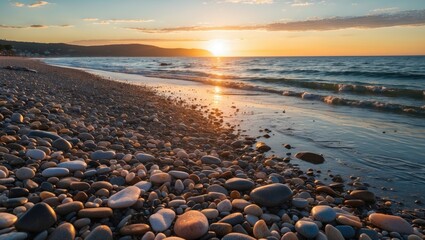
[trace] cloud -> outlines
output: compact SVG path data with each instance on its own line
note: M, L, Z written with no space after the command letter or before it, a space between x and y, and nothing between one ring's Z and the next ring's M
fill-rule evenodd
M1 25L0 23L0 29L38 29L55 28L69 28L74 26L72 25L67 24L59 25L51 25L33 24L28 26L24 26L6 25Z
M92 21L97 21L100 19L96 18L84 18L81 20L85 21L94 22Z
M0 28L5 29L20 29L25 27L19 26L4 25L0 24Z
M281 22L259 25L239 25L217 26L188 26L168 28L126 28L149 33L163 33L189 31L241 31L246 30L283 31L323 31L345 29L350 28L367 29L398 26L420 26L425 25L425 10L411 10L409 11L401 11L393 13L386 13L347 17L339 17L315 19L301 21Z
M301 3L292 3L291 6L294 7L307 7L315 4L311 2L303 2Z
M398 10L400 8L396 7L392 7L388 8L383 8L373 9L372 12L377 13L383 13L394 12Z
M17 7L24 7L25 5L25 4L18 2L16 2L11 4L14 6Z
M314 5L314 3L309 1L301 0L295 0L291 3L290 1L291 6L294 7L307 7L313 5Z
M28 27L33 28L48 28L48 26L44 25L34 24L36 25L31 25Z
M18 7L22 7L35 8L47 5L48 4L50 3L46 1L37 1L35 2L30 4L26 4L19 2L14 2L13 1L12 6Z
M154 22L154 20L152 19L111 19L103 20L96 18L84 18L81 20L89 22L93 22L93 24L102 25L116 24L123 23L143 23Z
M273 0L225 0L225 2L230 3L234 3L251 4L271 4L275 1Z
M45 1L37 1L37 2L27 5L29 8L35 8L43 6L49 4L49 2Z
M111 23L141 23L154 22L154 20L150 19L112 19L108 20L105 20Z

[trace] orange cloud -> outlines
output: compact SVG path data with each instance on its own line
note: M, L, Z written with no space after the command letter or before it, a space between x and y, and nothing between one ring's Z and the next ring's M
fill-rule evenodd
M399 26L416 26L425 25L425 10L411 10L409 11L403 11L392 13L386 13L370 15L349 17L338 17L318 19L300 21L271 23L263 25L239 25L217 26L189 26L166 28L135 28L129 27L128 29L137 30L148 33L163 33L189 31L239 31L254 30L277 31L320 31L335 30L351 28L357 28L364 29L388 27Z

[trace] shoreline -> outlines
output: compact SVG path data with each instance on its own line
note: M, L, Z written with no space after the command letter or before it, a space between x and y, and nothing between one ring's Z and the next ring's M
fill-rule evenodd
M68 67L72 69L78 69L104 78L139 86L147 86L166 98L170 97L179 101L183 100L190 105L196 104L205 109L219 109L225 124L237 126L240 133L253 137L268 144L272 149L266 154L285 157L300 151L310 151L324 155L327 161L323 164L317 165L292 157L290 161L303 169L312 169L323 172L314 177L326 184L330 184L335 176L354 176L362 179L366 183L373 182L370 187L375 193L388 201L392 201L392 208L398 210L421 207L425 199L420 193L425 190L421 175L422 163L416 162L406 163L404 158L412 151L404 149L402 154L391 142L398 142L407 135L416 136L421 139L420 132L413 133L404 126L392 124L398 119L387 120L383 119L378 120L380 127L376 129L376 121L362 117L355 119L362 124L355 124L351 121L344 120L345 115L334 111L332 106L318 110L312 108L317 105L306 106L310 101L283 97L279 100L270 95L254 94L250 91L228 88L221 85L210 85L195 81L152 77L141 75L106 71L87 68ZM394 148L388 155L378 151L367 151L369 144L357 144L361 142L372 142L366 137L372 137L377 141L384 141L377 148L387 149ZM396 166L397 162L402 162L418 170L409 172L393 171L390 166ZM358 135L353 139L341 138L340 135ZM320 127L325 134L310 134ZM289 143L294 148L288 149L282 146ZM347 111L353 110L348 107L339 106ZM360 128L364 129L358 133L352 132ZM352 129L337 126L349 125ZM358 112L357 115L361 116L367 112ZM351 118L357 114L348 114ZM329 110L332 114L326 115ZM390 157L397 156L396 160Z
M234 133L232 128L225 129L222 125L222 116L217 112L197 106L177 106L175 100L160 96L151 89L100 78L81 71L51 66L29 59L0 57L0 77L6 81L2 85L1 100L3 109L1 153L6 169L0 168L6 177L0 179L2 204L3 208L0 213L9 212L4 217L11 220L6 224L0 223L0 234L30 237L40 235L69 234L91 240L95 233L116 238L135 235L155 236L154 232L163 232L165 236L194 237L184 235L185 226L174 219L186 218L187 209L202 210L207 220L207 229L195 237L236 239L229 231L264 237L295 239L288 232L295 232L297 238L309 237L304 230L310 227L313 219L319 222L314 229L332 229L332 225L350 226L356 233L347 239L366 238L362 233L372 239L388 237L398 238L394 226L382 225L382 219L368 218L371 210L390 214L391 210L359 181L352 181L361 193L344 192L344 183L339 181L328 186L315 181L315 170L304 171L280 158L265 157L261 151L256 151L254 138L242 138ZM408 221L398 236L409 235L409 240L423 238L425 210L412 210L401 213ZM36 220L35 206L50 215L56 221L47 221L35 231L26 228L25 223ZM278 198L276 206L254 193L262 186L269 186L273 183L283 190L278 192L265 190ZM32 130L56 131L64 141L54 144L55 140L29 136ZM317 210L322 214L335 215L331 221L309 212L320 203L332 207L341 206L336 210ZM36 69L37 73L2 69L7 65ZM118 199L123 191L135 196L131 205ZM16 177L17 170L24 168L32 178ZM90 224L83 232L77 221L82 219ZM385 232L373 230L373 226L387 228ZM31 178L37 187L29 188ZM315 237L329 234L317 231ZM350 228L336 230L352 232ZM11 200L10 193L19 199ZM8 215L20 216L19 221L13 217ZM62 220L68 223L57 226ZM49 207L37 202L46 202ZM198 228L205 228L205 223Z

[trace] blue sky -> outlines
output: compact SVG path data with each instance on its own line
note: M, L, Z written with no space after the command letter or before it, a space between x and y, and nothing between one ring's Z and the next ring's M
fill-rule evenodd
M290 38L306 37L310 39L317 38L321 41L338 36L354 34L355 37L362 37L362 41L367 41L360 30L367 31L376 44L380 43L376 39L379 35L394 34L394 36L404 34L410 39L399 39L401 43L417 40L424 40L425 10L425 1L421 0L356 0L323 0L198 0L71 0L48 0L44 1L24 0L0 0L0 37L13 40L49 42L69 42L81 44L99 44L113 41L132 42L146 42L167 47L186 47L191 46L202 47L205 42L219 39L235 51L248 51L261 41L260 35L264 35L264 42L270 42L272 47L282 41L290 42ZM240 44L246 48L238 49L237 38ZM418 45L417 52L424 50ZM403 21L399 20L402 15Z

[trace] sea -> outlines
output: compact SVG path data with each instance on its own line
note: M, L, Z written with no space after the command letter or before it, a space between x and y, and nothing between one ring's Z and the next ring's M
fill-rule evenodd
M382 57L236 57L204 58L167 58L145 57L130 58L122 57L46 58L42 60L49 64L80 69L115 80L155 88L160 94L193 103L202 104L221 112L226 124L236 126L240 133L256 137L272 147L270 154L292 157L291 163L298 165L304 170L311 169L317 170L322 181L327 182L339 174L348 184L352 179L359 178L380 196L392 202L395 208L411 207L422 207L425 202L425 56L384 56ZM324 164L316 165L298 160L292 156L298 151L310 151L322 154L326 160ZM282 146L289 143L293 148L289 150Z

